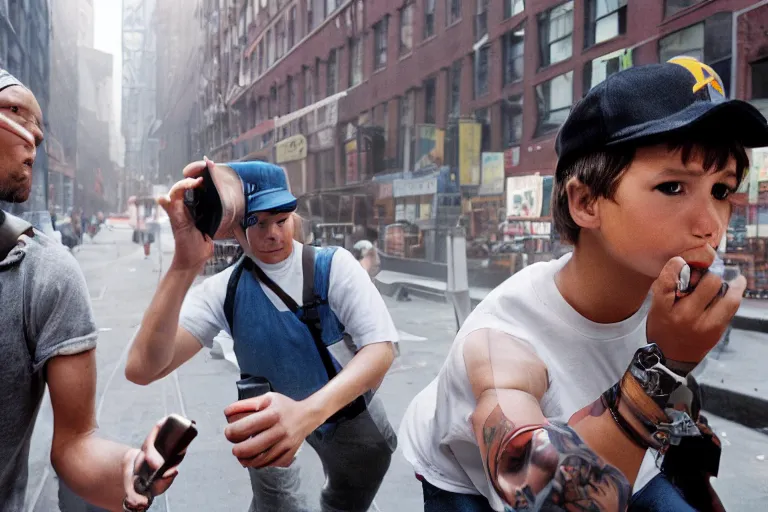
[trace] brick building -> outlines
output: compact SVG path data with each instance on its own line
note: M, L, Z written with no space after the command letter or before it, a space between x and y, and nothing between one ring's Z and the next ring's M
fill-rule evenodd
M306 179L308 190L339 187L347 183L344 143L361 126L380 127L385 139L384 163L368 163L369 171L412 171L415 126L426 123L445 130L456 117L474 116L482 125L482 151L515 151L507 157L506 174L551 173L555 163L554 136L571 105L604 77L624 66L656 62L684 52L702 58L717 70L729 88L731 79L731 29L734 12L758 4L751 0L662 0L652 1L542 0L537 2L518 0L377 1L297 0L292 1L242 2L228 11L238 26L248 26L246 46L230 59L240 82L228 102L240 118L230 126L233 158L255 151L268 152L275 142L298 133L307 135ZM765 94L767 37L764 30L765 6L739 15L737 94L744 98ZM320 125L306 113L314 107L319 111ZM274 120L286 116L291 120L274 130ZM370 173L362 172L357 178L370 178Z

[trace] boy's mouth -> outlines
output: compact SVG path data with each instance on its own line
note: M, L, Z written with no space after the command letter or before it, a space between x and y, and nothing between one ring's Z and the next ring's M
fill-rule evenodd
M713 264L716 257L716 249L708 245L684 252L681 256L688 263L682 270L678 282L678 295L684 295L692 292L704 276L708 271L710 266Z

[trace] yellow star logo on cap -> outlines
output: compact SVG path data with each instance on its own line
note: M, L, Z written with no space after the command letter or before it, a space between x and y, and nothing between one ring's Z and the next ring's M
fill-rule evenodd
M668 63L680 65L689 71L693 75L697 82L693 87L692 92L696 93L705 87L709 85L723 96L725 96L724 86L721 79L717 73L709 66L692 57L683 56L670 59Z

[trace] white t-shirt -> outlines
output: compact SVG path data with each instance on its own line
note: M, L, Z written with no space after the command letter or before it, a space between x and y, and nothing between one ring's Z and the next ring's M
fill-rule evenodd
M626 370L636 350L646 344L646 319L650 301L646 301L639 311L624 321L613 324L598 324L584 318L565 301L554 282L555 275L571 257L570 253L557 260L534 264L517 273L491 292L465 321L438 376L411 402L400 427L399 438L404 455L416 471L437 487L450 492L484 495L495 510L503 511L503 504L488 481L470 419L476 404L463 359L463 343L468 333L485 328L499 330L529 343L548 368L550 384L541 402L542 411L548 419L565 422L576 412L598 399L603 392L615 384ZM639 491L658 471L655 465L655 454L648 451L634 489Z
M348 251L339 247L333 257L329 280L329 306L345 327L345 331L359 348L372 343L398 341L398 334L387 308L379 292L371 281L367 273ZM225 300L228 282L235 266L231 266L223 271L206 279L200 284L191 288L182 305L179 323L205 346L210 347L215 336L223 331L231 335L223 307ZM293 251L287 259L276 264L267 264L254 260L271 279L299 304L303 302L303 291L302 244L294 241ZM259 283L266 295L279 311L289 311L286 305L264 284Z

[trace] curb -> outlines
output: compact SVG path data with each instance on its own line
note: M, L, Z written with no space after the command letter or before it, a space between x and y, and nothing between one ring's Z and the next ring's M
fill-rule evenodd
M704 411L768 434L768 401L754 396L747 395L708 383L699 381L706 410ZM425 286L406 282L399 282L385 283L376 279L375 283L381 294L393 297L397 300L402 300L410 296L414 296L427 300L438 302L447 303L445 292ZM755 318L740 316L736 316L732 323L734 329L768 333L768 319ZM473 309L480 301L474 297L471 301ZM698 373L705 373L703 367Z

